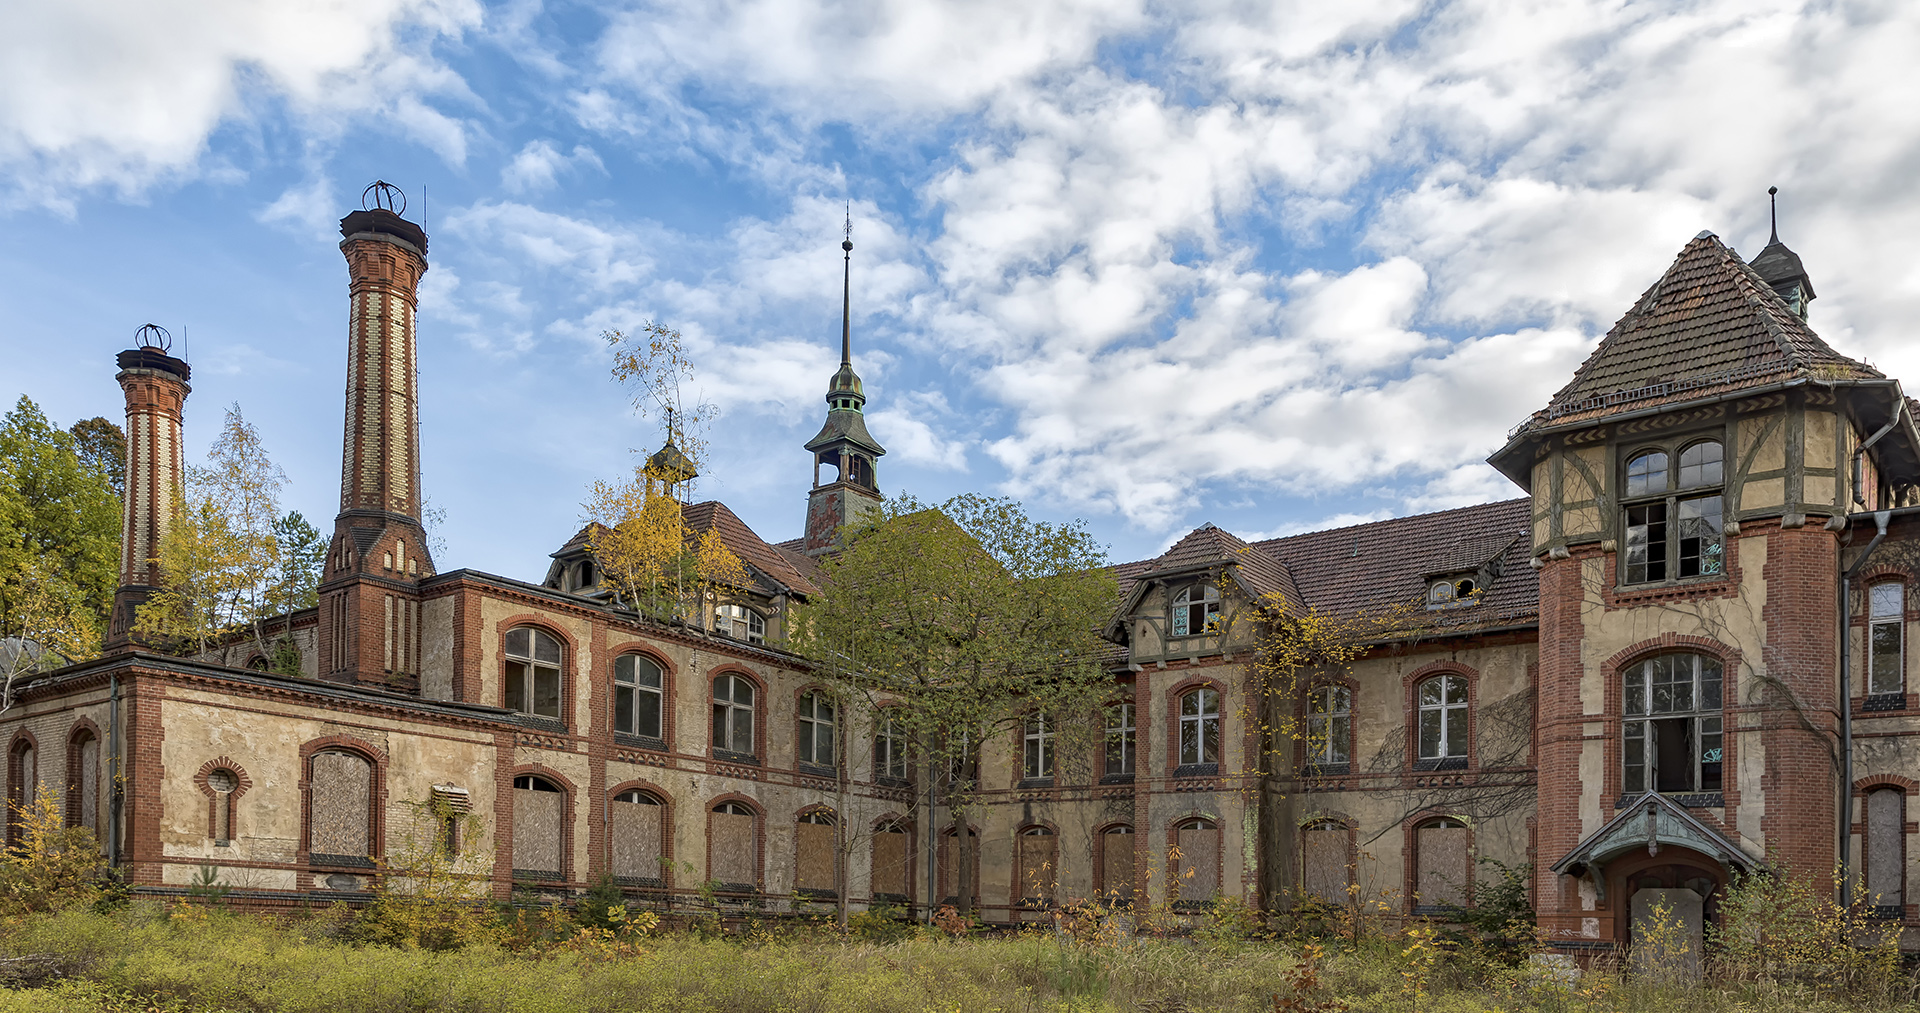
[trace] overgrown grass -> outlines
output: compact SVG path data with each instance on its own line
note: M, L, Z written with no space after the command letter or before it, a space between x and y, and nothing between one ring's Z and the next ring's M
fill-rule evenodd
M1767 1013L1895 1009L1920 1013L1908 985L1871 997L1837 997L1817 980L1783 984L1740 982L1695 988L1637 985L1607 973L1589 973L1575 990L1549 984L1486 954L1441 951L1430 961L1407 957L1405 940L1381 937L1319 956L1303 974L1301 946L1293 943L1122 939L1091 945L1047 933L988 939L913 938L882 944L842 939L828 932L718 940L653 935L618 947L564 944L519 953L488 944L443 952L350 942L348 918L334 913L284 920L144 902L106 914L83 908L15 920L0 931L0 958L42 954L60 974L31 988L0 990L0 1013L70 1011L273 1011L277 1013L390 1013L431 1010L458 1013L824 1013L1040 1013L1168 1013L1212 1011L1267 1013L1282 1008L1312 1013L1345 1007L1357 1013L1480 1013L1491 1010L1554 1013Z

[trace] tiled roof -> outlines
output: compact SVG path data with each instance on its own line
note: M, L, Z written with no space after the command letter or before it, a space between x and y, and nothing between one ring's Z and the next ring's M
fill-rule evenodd
M797 568L788 556L760 538L724 504L716 500L684 506L683 517L690 530L703 533L711 528L717 531L723 543L744 561L787 589L810 595L818 592L818 586Z
M1602 417L1617 412L1765 385L1809 373L1833 379L1880 379L1884 374L1835 351L1807 326L1748 264L1710 233L1703 233L1685 246L1670 268L1611 329L1571 379L1522 429L1561 421Z

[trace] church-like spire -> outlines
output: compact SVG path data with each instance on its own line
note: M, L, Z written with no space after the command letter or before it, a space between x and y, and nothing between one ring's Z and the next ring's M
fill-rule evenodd
M805 445L814 458L814 487L810 494L804 550L815 555L838 546L840 530L853 519L877 508L881 500L875 474L875 461L886 452L867 430L863 412L865 398L862 382L851 363L851 221L849 205L841 246L843 254L842 362L831 378L826 398L829 410L821 431Z

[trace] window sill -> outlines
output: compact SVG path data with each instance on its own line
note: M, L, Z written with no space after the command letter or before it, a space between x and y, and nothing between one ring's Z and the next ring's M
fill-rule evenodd
M373 869L377 866L370 857L324 854L310 854L308 858L308 865L335 868Z
M1907 695L1903 693L1875 693L1859 699L1860 701L1856 706L1857 712L1871 713L1908 710Z
M896 777L888 775L875 775L874 783L879 786L898 789L911 789L912 782L909 778Z
M1892 922L1899 922L1904 920L1904 907L1900 905L1875 905L1869 909L1868 918L1875 921Z
M562 872L551 870L537 870L514 868L511 872L511 878L516 881L530 881L559 882L565 880Z
M668 747L663 739L654 737L615 732L613 738L616 745L624 746L656 752L668 752Z
M755 754L741 753L718 749L712 749L712 758L718 761L743 765L759 766L760 762Z
M836 900L839 895L837 890L829 889L801 887L795 890L796 897L805 900Z
M1685 792L1683 793L1661 793L1664 798L1685 808L1724 808L1726 804L1723 792ZM1643 796L1639 794L1622 795L1613 803L1616 810L1622 809Z
M666 885L663 878L655 877L645 877L615 876L614 880L616 884L625 887L648 889L664 889Z
M1412 769L1419 772L1461 770L1468 769L1467 757L1449 756L1450 757L1428 758L1416 760Z
M908 895L896 893L877 892L872 895L872 900L877 903L899 905L905 905L912 902Z
M1024 790L1039 789L1049 789L1055 787L1055 779L1051 777L1033 777L1023 779L1017 783L1016 788Z
M1220 765L1216 763L1199 763L1195 764L1183 764L1175 768L1172 774L1173 778L1192 778L1217 777L1220 772Z
M514 720L523 727L558 733L565 733L567 728L564 722L558 719L529 713L519 712L514 715Z
M1714 574L1638 584L1617 584L1609 591L1610 604L1617 605L1684 597L1694 594L1729 591L1731 587L1731 574L1724 572Z
M1351 763L1323 763L1321 764L1306 764L1301 769L1301 775L1309 777L1344 776L1351 773Z
M1134 782L1135 774L1131 772L1121 773L1103 774L1099 781L1101 785L1129 784Z
M800 761L797 765L798 771L805 775L823 778L833 779L838 777L838 771L836 767L818 765Z

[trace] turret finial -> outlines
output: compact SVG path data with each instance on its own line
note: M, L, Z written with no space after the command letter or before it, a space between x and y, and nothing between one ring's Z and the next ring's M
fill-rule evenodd
M1776 196L1778 192L1778 186L1770 186L1768 190L1770 201L1770 220L1771 226L1770 245L1779 243L1777 227L1777 201Z
M850 200L847 206L847 216L844 228L844 237L841 245L844 252L843 279L843 319L842 362L843 366L850 366L851 361L850 342L850 254L853 247L851 233Z

